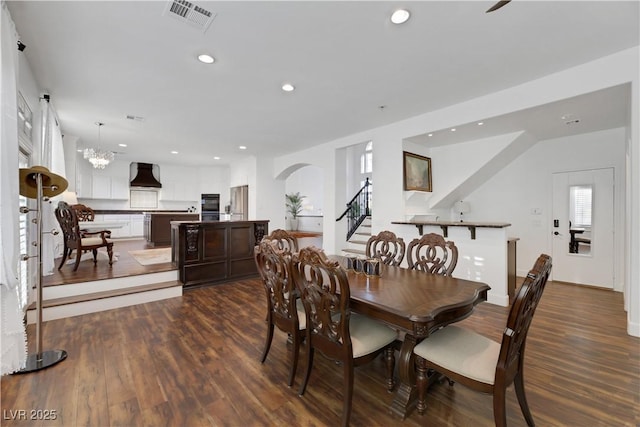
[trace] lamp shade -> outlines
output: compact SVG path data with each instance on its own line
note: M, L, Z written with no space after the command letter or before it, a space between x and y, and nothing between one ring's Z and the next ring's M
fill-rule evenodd
M19 171L19 194L28 198L37 198L37 175L41 175L42 189L42 196L53 197L61 193L67 189L68 185L68 181L61 176L51 172L46 167L40 166L34 166L30 168L21 168Z
M73 205L78 204L77 194L73 191L65 190L62 194L61 196L63 201L69 205Z

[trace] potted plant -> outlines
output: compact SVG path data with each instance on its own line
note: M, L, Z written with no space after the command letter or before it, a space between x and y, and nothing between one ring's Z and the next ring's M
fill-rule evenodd
M300 195L300 192L285 194L287 211L290 215L290 229L295 231L298 227L298 216L302 210L302 201L305 196Z

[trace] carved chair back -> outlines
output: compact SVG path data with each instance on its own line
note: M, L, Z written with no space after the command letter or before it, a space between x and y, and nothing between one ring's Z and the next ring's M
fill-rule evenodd
M407 251L407 260L409 269L420 270L428 273L446 276L451 276L457 264L458 250L453 241L445 241L443 236L433 233L429 233L413 240L409 243Z
M306 312L308 335L311 339L311 346L320 350L325 356L337 360L346 360L352 358L352 344L349 330L350 308L350 294L348 280L345 270L340 266L338 262L329 260L321 249L312 246L304 248L294 257L293 270L294 281L298 290Z
M275 315L284 319L287 319L297 324L298 320L296 308L297 291L291 277L291 251L280 249L277 241L265 238L254 247L254 256L257 267L263 281L266 293L268 306L269 311Z
M400 266L404 258L406 246L404 240L396 236L396 234L390 231L381 231L380 233L370 238L367 242L365 254L369 258L377 258L384 264L395 266Z
M75 212L79 222L88 221L94 221L95 217L95 214L93 209L89 207L82 204L71 205L71 207Z
M65 243L70 248L76 249L80 245L81 237L81 231L78 223L79 221L76 209L72 207L65 202L59 202L58 206L55 210L55 215L60 225Z
M287 250L292 253L298 252L298 245L297 238L293 236L285 230L281 229L276 229L269 234L266 238L272 240L277 241L277 246L279 250Z

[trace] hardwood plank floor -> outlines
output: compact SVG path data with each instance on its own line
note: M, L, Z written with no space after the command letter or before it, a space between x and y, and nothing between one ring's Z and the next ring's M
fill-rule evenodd
M57 269L62 258L55 259L55 266L53 274L43 277L43 286L54 286L62 284L70 284L90 281L123 277L165 271L175 269L171 263L156 264L144 266L137 262L128 252L132 251L146 249L151 249L152 247L148 245L145 240L141 239L114 239L114 244L113 251L118 260L109 267L108 260L99 258L97 264L94 264L92 260L81 261L77 271L74 271L74 263L66 264L59 270ZM106 257L106 249L98 250L104 253L104 257Z
M186 291L182 297L44 323L44 349L66 349L68 359L46 370L30 374L5 376L1 380L2 426L279 426L283 425L332 426L339 423L342 406L341 369L318 354L305 396L297 395L304 363L302 359L293 389L286 386L289 362L285 334L277 331L266 363L259 363L266 328L264 294L259 280L247 280ZM621 293L549 282L531 327L527 345L525 384L532 414L538 426L640 426L640 339L626 335L626 320ZM393 397L384 388L384 362L380 359L356 369L351 426L492 426L492 397L471 391L460 385L436 384L429 392L428 407L424 417L414 411L403 422L386 411ZM497 340L505 325L507 309L484 303L462 324ZM525 426L512 386L507 392L507 413L509 426ZM57 419L51 421L29 420L30 410L55 410ZM10 419L19 410L26 410L27 420ZM34 332L32 325L28 330L32 348Z

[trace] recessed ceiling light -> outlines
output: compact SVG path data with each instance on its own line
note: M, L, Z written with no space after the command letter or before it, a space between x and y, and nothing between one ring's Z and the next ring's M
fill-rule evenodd
M203 63L208 64L210 64L215 62L215 59L211 56L207 54L202 54L198 55L198 60Z
M121 144L117 144L121 147L127 147L127 144L119 143Z
M212 157L215 159L213 160L220 160L220 158L221 157L217 156Z
M282 85L282 90L286 92L291 92L295 90L295 88L292 84L288 83L286 83Z
M450 130L453 132L457 131L456 130L456 128L451 128Z
M174 151L176 150L172 151L171 150L171 154L178 154L178 151Z
M434 134L430 133L429 132L428 137L432 137L433 135Z
M484 122L478 122L477 125L480 126L484 125Z
M241 150L245 150L248 148L245 146L239 146L238 148Z
M410 12L404 9L400 9L393 12L393 13L391 17L391 22L395 24L400 24L404 23L408 20L410 16Z
M84 151L81 149L77 149L77 152L81 153Z

